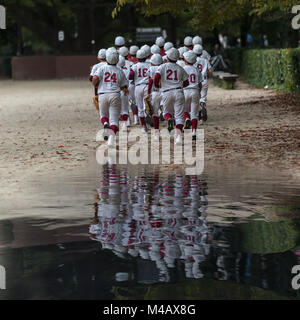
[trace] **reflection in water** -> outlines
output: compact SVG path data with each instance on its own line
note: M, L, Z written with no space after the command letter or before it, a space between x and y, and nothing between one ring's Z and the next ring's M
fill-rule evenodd
M183 170L163 171L149 166L143 167L127 168L120 166L107 165L102 168L100 179L97 183L97 201L94 206L95 212L92 223L86 220L67 228L61 227L55 219L26 220L27 224L17 220L0 221L0 264L7 268L7 290L0 292L0 299L205 299L267 299L300 298L300 290L296 291L291 288L291 270L293 266L300 263L300 221L286 218L269 222L257 220L258 216L240 215L240 207L235 206L233 212L234 218L229 224L222 210L237 202L229 195L225 202L222 180L214 182L214 174L208 175L208 180L202 176L185 176ZM231 181L235 193L241 185L235 177L227 177ZM24 241L31 231L40 233L27 245ZM253 204L259 198L256 194L244 192ZM52 235L47 245L41 245L41 239L45 238L46 231ZM222 219L209 220L217 208ZM17 243L22 245L14 249L12 245L19 236L23 236ZM93 216L93 207L89 205L88 217ZM27 225L37 225L42 226L29 229ZM63 238L64 234L70 234L74 238ZM296 200L294 208L298 207L300 201ZM268 199L268 204L272 205L272 200ZM246 203L241 200L241 208ZM214 207L213 199L218 201ZM89 225L89 237L86 236ZM80 234L80 240L75 236Z
M206 183L195 176L184 176L180 170L172 176L166 176L160 180L159 171L155 171L149 179L145 172L131 179L125 170L118 171L115 165L104 167L104 172L99 190L99 200L97 204L96 221L90 226L90 232L94 238L101 242L103 249L111 249L117 256L125 258L125 253L135 258L139 257L145 260L154 261L159 272L158 279L151 279L151 281L170 282L169 268L175 268L175 264L178 259L185 262L185 273L187 278L202 278L203 274L199 267L199 265L209 253L210 247L207 243L210 231L206 221Z
M291 250L297 243L299 236L298 225L290 221L275 223L267 223L260 221L255 221L244 224L229 225L207 222L207 183L198 176L187 176L179 169L170 174L161 176L159 171L148 172L144 169L136 175L129 174L126 168L121 168L114 165L105 165L103 169L103 173L98 192L98 201L96 205L95 219L90 227L91 238L100 242L103 249L108 249L121 259L136 259L138 268L129 272L120 272L115 274L115 279L118 283L132 280L140 284L169 283L176 283L190 279L200 279L205 278L232 281L271 290L275 290L280 293L294 295L290 287L290 271L293 265L297 263L295 254ZM281 247L282 243L286 246L284 251ZM285 253L271 254L275 252L285 252Z

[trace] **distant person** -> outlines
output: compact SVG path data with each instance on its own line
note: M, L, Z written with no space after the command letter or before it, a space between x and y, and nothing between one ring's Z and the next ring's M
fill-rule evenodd
M253 43L253 37L249 34L247 34L247 41L246 39L248 48L252 48L251 47Z
M266 49L267 48L269 47L269 43L267 35L264 35L263 38L263 45Z
M236 46L237 48L241 48L241 38L237 38L236 42Z

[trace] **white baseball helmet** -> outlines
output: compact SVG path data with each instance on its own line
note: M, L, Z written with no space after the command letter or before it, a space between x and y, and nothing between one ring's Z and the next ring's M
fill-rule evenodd
M160 47L158 45L154 44L151 48L151 53L154 54L160 54Z
M151 49L149 45L144 45L140 48L145 51L146 57L147 57L151 55Z
M173 61L177 61L179 58L179 52L176 48L173 48L169 49L166 53L167 57L171 60Z
M159 54L153 54L150 60L150 62L154 65L161 65L163 62L162 56Z
M121 56L126 57L128 56L129 52L128 48L124 46L122 47L118 50L118 51Z
M117 52L117 49L115 47L111 47L106 50L106 56L108 52Z
M184 59L183 58L183 54L188 51L190 50L186 47L181 47L178 49L180 58Z
M121 47L125 45L125 41L124 37L120 36L119 36L115 38L115 45L119 47Z
M193 45L193 41L192 37L188 36L186 37L185 37L184 41L184 45L188 47Z
M148 55L147 54L145 51L146 50L140 49L138 50L136 55L138 59L143 59L147 58Z
M173 43L170 42L166 42L164 46L164 50L167 51L174 47Z
M106 49L100 49L98 53L98 58L101 59L106 59Z
M118 52L110 51L108 49L108 52L106 52L106 60L108 64L115 65L117 64L119 60L119 56Z
M139 49L139 47L134 45L130 47L130 52L129 50L130 54L131 55L136 55L136 54Z
M184 59L189 63L191 64L195 64L197 60L197 56L196 53L190 50L186 52L183 55Z
M119 55L119 61L117 65L118 66L121 68L123 68L125 65L125 57L121 55Z
M196 44L202 45L202 38L199 36L195 36L193 39L192 43L194 44L192 45L198 45Z
M156 45L158 45L159 47L163 47L165 43L165 41L163 37L159 37L156 39L156 43L155 41Z
M193 49L193 52L197 55L201 55L203 53L203 49L202 45L196 44Z

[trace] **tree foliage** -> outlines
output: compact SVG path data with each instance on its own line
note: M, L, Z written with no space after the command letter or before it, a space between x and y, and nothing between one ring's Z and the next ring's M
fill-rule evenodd
M188 13L191 17L191 22L194 27L199 25L199 29L212 29L216 26L235 19L242 16L243 17L245 13L249 15L257 14L258 15L274 10L278 10L286 12L291 12L291 7L295 4L295 0L209 0L170 0L166 1L156 0L116 0L116 5L111 16L116 17L121 8L128 4L133 4L141 9L141 12L147 16L158 15L164 13L169 13L175 16L181 15L183 13Z

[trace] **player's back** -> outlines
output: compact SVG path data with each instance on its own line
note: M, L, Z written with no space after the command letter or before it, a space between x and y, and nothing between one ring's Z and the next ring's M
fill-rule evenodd
M138 62L138 63L132 66L131 68L134 72L134 80L135 86L137 86L143 84L147 84L148 82L148 73L150 66L150 64L146 62Z
M203 80L201 72L194 66L190 65L186 65L184 68L184 69L188 75L189 79L189 85L185 88L183 89L199 89L199 85Z
M184 60L179 60L178 59L177 64L184 68L185 67L185 63Z
M168 90L171 89L176 89L182 87L182 85L183 81L187 80L187 75L184 69L176 63L172 62L167 62L159 67L157 71L161 76L161 87L162 91Z
M210 68L211 68L210 64L208 60L202 57L198 57L196 62L194 66L198 68L199 71L201 72L204 79L205 81L207 78L207 73Z
M100 81L99 86L98 92L101 93L105 93L120 92L120 87L122 87L128 84L125 74L122 69L114 65L105 64L97 70L96 76L98 76Z
M149 69L148 75L150 78L154 78L156 72L159 66L151 66Z
M92 68L90 75L93 76L94 76L99 68L107 64L106 62L101 62L99 63L94 65Z

